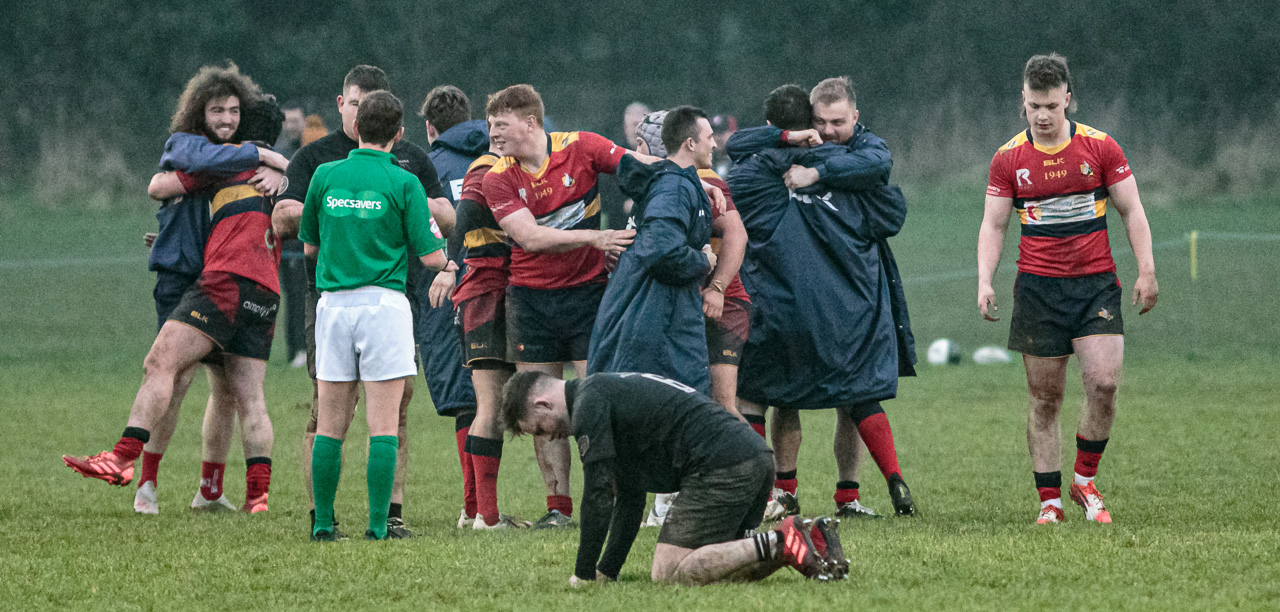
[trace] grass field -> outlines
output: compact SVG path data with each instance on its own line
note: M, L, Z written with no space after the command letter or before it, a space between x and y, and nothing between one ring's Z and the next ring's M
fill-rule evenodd
M921 509L918 519L846 523L842 532L854 562L849 582L813 585L787 569L761 584L689 589L651 585L647 576L657 533L644 529L618 584L575 591L567 586L577 542L577 532L476 533L453 528L462 499L451 420L436 417L425 392L415 398L411 427L412 466L404 514L421 538L372 544L356 539L329 546L310 545L298 456L310 392L305 372L287 367L281 341L268 371L266 394L276 434L271 510L266 516L194 515L185 509L198 486L200 418L207 388L201 379L193 386L160 475L160 516L136 516L131 509L132 490L78 477L60 463L60 453L96 453L117 439L141 377L141 362L155 329L141 234L155 225L146 203L87 213L15 199L0 203L0 414L3 418L0 471L0 609L150 609L424 608L431 609L1088 609L1274 609L1280 605L1280 534L1277 527L1280 340L1275 314L1280 242L1258 235L1280 229L1280 207L1273 198L1151 208L1161 304L1142 318L1125 303L1128 352L1116 427L1097 480L1116 521L1110 526L1087 524L1073 505L1061 526L1035 527L1036 502L1024 440L1025 390L1021 366L922 367L920 378L903 381L899 399L887 404L905 474ZM914 211L894 246L902 267L920 351L937 336L956 339L968 353L981 344L1004 344L1008 321L986 325L975 312L974 251L981 185L957 191L908 192ZM805 415L806 439L800 462L800 497L806 513L829 512L834 484L830 412ZM499 488L504 511L534 519L543 511L543 490L528 438L508 443ZM365 512L363 423L352 428L337 512L357 533ZM1069 440L1082 397L1073 366L1064 415L1064 466L1075 457ZM889 511L884 483L867 458L862 477L865 504ZM1122 280L1128 288L1136 273L1118 217L1110 221ZM234 444L227 483L233 502L243 499L243 457ZM996 286L1003 305L1010 303L1015 227ZM1198 278L1192 281L1186 233L1199 229Z

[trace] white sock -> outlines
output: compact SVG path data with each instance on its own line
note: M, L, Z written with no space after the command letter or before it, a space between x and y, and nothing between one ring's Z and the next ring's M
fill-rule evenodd
M1094 477L1084 477L1078 473L1074 473L1073 482L1077 485L1083 487L1094 481Z
M1060 498L1053 498L1053 499L1042 501L1041 508L1042 510L1049 506L1054 506L1060 510L1063 508L1062 503Z

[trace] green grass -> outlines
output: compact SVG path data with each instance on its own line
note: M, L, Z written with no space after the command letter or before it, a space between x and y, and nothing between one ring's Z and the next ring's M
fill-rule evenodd
M266 394L277 437L271 509L267 516L193 515L185 509L198 485L200 419L207 386L197 379L161 471L159 517L136 516L130 508L132 489L79 478L61 464L59 453L94 453L115 442L135 393L154 326L141 234L154 225L149 208L74 213L10 201L0 206L0 407L5 460L0 465L0 608L147 609L215 608L642 609L1144 609L1275 608L1280 602L1277 521L1280 414L1274 380L1280 361L1273 286L1280 259L1275 243L1205 238L1199 245L1199 279L1190 280L1186 232L1263 232L1280 227L1276 201L1153 208L1161 305L1142 318L1125 305L1128 351L1115 434L1102 463L1100 483L1116 522L1109 526L1088 525L1072 505L1065 525L1032 526L1036 506L1025 445L1025 385L1020 366L922 367L920 378L903 381L899 400L887 403L903 467L920 506L920 518L844 524L843 535L855 563L849 583L812 585L787 569L762 584L689 589L652 585L647 576L657 534L643 530L618 585L575 591L568 589L577 533L470 533L453 528L462 498L451 420L436 417L424 392L414 400L406 519L422 536L408 541L319 546L306 542L306 506L297 462L310 387L304 372L286 366L281 343L268 370ZM1004 344L1008 321L987 325L976 315L973 256L981 197L978 189L910 195L915 208L896 243L920 346L943 335L959 341L968 353L981 344ZM831 413L809 413L800 463L800 496L807 513L829 511L834 478ZM529 440L508 443L499 488L504 511L534 519L543 511L543 490ZM365 428L359 421L352 429L337 511L356 534L364 519ZM1070 436L1082 398L1074 365L1064 412L1064 466L1072 460ZM888 511L887 493L870 460L863 460L864 503ZM1122 281L1131 286L1135 270L1117 217L1111 224ZM1011 236L997 288L1002 303L1010 304L1015 237ZM234 444L227 484L233 502L243 497L242 456Z

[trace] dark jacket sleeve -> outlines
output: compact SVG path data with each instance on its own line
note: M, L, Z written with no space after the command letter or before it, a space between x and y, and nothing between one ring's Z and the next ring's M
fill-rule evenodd
M633 489L619 490L614 507L608 542L597 568L602 573L616 580L633 544L643 519L647 496L643 490Z
M735 163L751 155L766 149L780 145L783 130L770 125L756 127L739 130L730 136L725 147L725 152Z
M209 173L221 176L230 176L256 168L259 164L258 148L252 143L245 143L241 146L214 144L203 136L179 132L170 136L161 159L161 169L182 171L190 174Z
M656 164L645 164L637 160L632 155L624 155L619 163L616 174L617 183L622 193L627 197L637 201L644 199L649 182L657 173Z
M683 285L700 279L710 272L709 260L702 252L689 246L688 239L690 207L686 200L691 196L692 184L685 179L674 175L651 186L651 197L645 205L643 214L632 249L635 253L638 263L658 282L671 285Z
M860 204L869 239L878 241L897 235L903 226L907 213L905 199L898 185L890 185L856 193L855 201Z
M595 580L597 564L609 530L610 518L614 511L615 471L612 459L594 461L583 465L584 474L583 495L579 510L580 526L580 541L574 573L580 580Z
M830 157L813 167L820 173L818 182L807 188L798 191L801 193L811 194L826 190L851 191L860 191L870 189L887 184L892 166L891 154L885 142L877 136L865 132L855 137L855 143L847 153Z

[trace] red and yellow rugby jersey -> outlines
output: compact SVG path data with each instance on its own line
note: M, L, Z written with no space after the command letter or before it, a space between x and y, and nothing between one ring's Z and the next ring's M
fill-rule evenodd
M484 196L497 221L522 209L528 209L539 225L565 230L584 229L600 229L600 199L597 178L599 173L614 173L625 150L603 137L589 132L553 132L548 135L549 155L535 173L526 172L514 157L502 157L490 169L483 181ZM588 245L562 253L529 253L514 243L511 249L510 281L512 285L541 289L566 288L594 282L607 282L604 253Z
M466 252L464 259L467 270L453 292L452 299L455 304L496 289L505 289L509 281L509 269L511 250L507 242L505 233L497 223L487 205L482 186L485 175L498 160L498 156L487 153L472 162L464 178L458 201L471 200L481 206L486 217L479 223L460 228Z
M1106 216L1110 186L1132 175L1129 164L1117 142L1106 134L1084 125L1069 121L1071 138L1061 145L1050 148L1034 143L1029 129L1017 135L998 150L991 161L987 195L1012 198L1022 226L1018 269L1022 272L1051 277L1075 277L1115 271L1108 240Z
M730 190L727 184L713 169L698 169L698 175L702 180L720 189L724 194L726 201L726 211L736 211L736 207L733 202ZM750 298L740 280L739 275L735 274L731 281L725 289L724 296L750 302ZM719 257L722 239L713 237L711 243L714 253ZM716 208L712 206L713 221L721 215Z
M272 228L271 214L274 203L271 198L262 196L247 180L253 177L254 171L247 171L222 184L214 193L210 206L211 228L204 252L204 271L220 271L235 274L252 280L279 294L279 269L280 253Z

